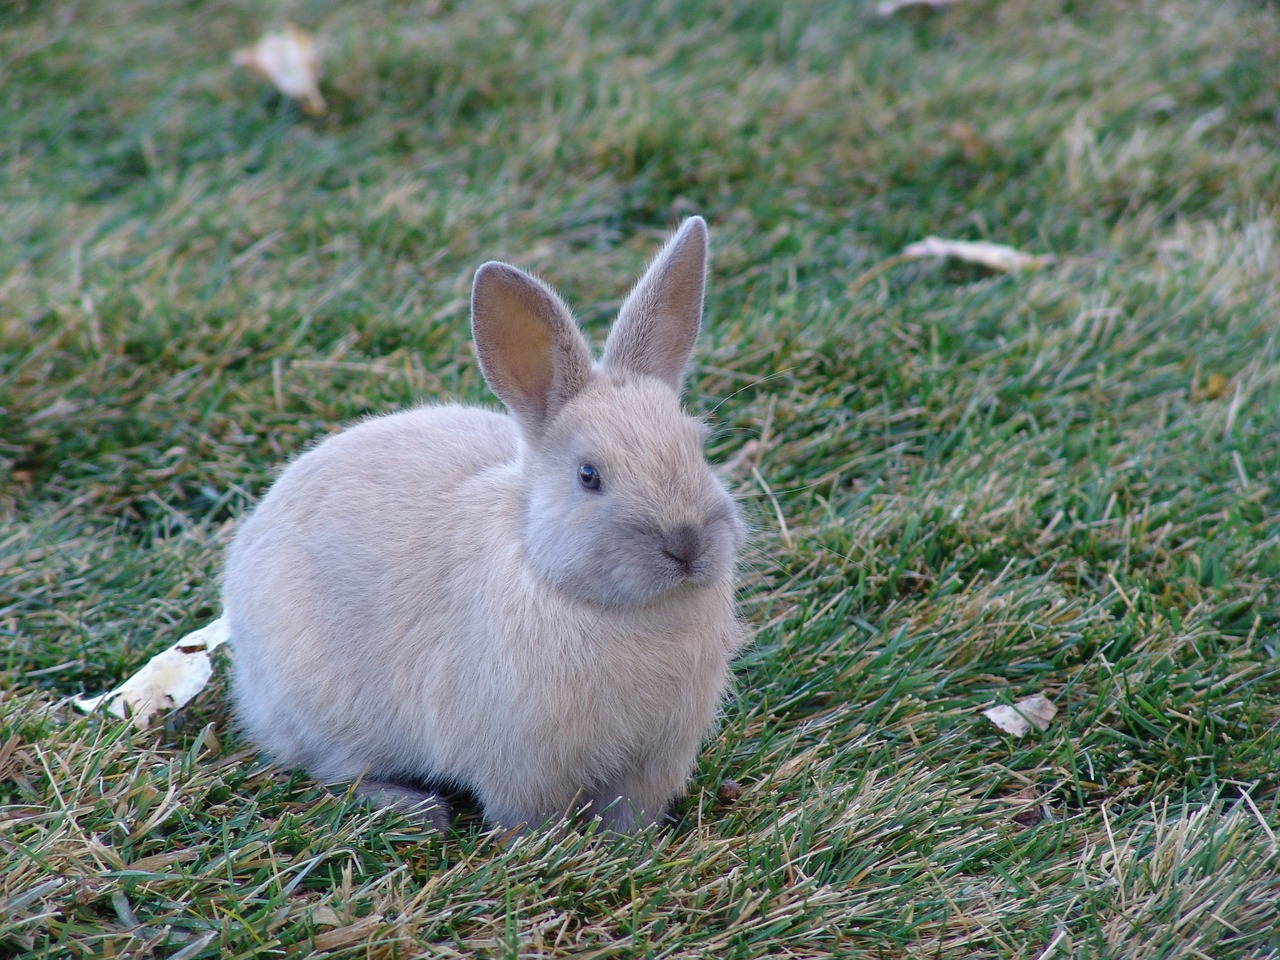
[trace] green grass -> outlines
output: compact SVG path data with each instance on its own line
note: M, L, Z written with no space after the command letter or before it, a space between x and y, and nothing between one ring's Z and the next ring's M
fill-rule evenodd
M1280 8L1246 0L1035 4L973 0L938 14L877 19L870 3L585 2L175 3L29 0L0 10L0 955L52 957L766 956L1280 958L1280 148ZM177 637L217 616L220 558L235 524L289 457L353 419L441 396L491 404L466 337L470 273L486 258L508 258L556 283L595 338L667 229L693 211L713 228L708 317L688 403L715 423L712 451L742 498L755 532L743 564L742 609L756 638L737 666L738 688L668 831L629 840L572 833L502 845L469 816L443 838L260 763L236 738L225 701L225 666L198 701L145 734L68 708L70 695L113 685ZM322 37L329 114L311 119L230 64L235 48L289 19ZM885 262L925 234L998 241L1057 257L1048 269L1007 277L955 265ZM980 713L1039 691L1060 708L1049 730L1014 741ZM735 804L716 799L723 778L743 785Z

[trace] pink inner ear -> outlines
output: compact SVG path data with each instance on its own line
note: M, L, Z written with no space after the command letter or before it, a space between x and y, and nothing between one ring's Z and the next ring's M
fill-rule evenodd
M582 387L590 373L590 355L567 307L554 292L534 278L509 265L491 262L483 265L477 273L472 296L472 326L481 369L491 388L528 429L540 430L547 419Z
M681 389L684 371L692 354L701 323L706 274L707 238L705 223L697 216L686 221L664 248L624 302L606 344L603 361L605 366L653 376L666 382L677 392Z
M504 387L518 395L518 403L536 408L539 417L545 415L553 381L551 362L553 339L551 329L540 323L512 323L499 324L494 331L494 351L502 360L504 375ZM500 394L501 398L511 406L513 402Z

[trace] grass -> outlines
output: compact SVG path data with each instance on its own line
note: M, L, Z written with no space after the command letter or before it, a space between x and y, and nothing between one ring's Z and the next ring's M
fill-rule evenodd
M1280 10L1244 0L1035 4L981 0L882 21L868 5L806 0L774 6L695 0L638 5L557 2L192 4L29 1L0 13L0 667L0 952L27 957L762 956L1248 958L1280 956L1280 607L1280 222ZM443 838L260 763L230 727L222 668L206 695L149 733L68 709L70 695L112 685L183 633L217 616L220 558L235 524L289 457L350 420L441 396L491 404L466 339L470 274L483 259L507 257L558 284L595 337L663 234L687 212L706 215L714 233L708 319L688 402L717 426L713 447L753 520L741 601L756 640L737 666L738 688L667 831L629 840L575 833L502 845L469 817ZM329 114L312 119L230 65L232 50L289 19L323 38ZM1045 270L999 277L959 265L885 262L925 234L1003 242L1057 258ZM1060 711L1047 731L1012 740L980 712L1043 691ZM726 777L743 786L732 805L717 796Z

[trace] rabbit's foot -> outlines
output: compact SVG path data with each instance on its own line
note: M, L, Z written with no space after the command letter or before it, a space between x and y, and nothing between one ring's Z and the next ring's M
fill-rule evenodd
M600 818L604 830L619 833L634 833L663 821L666 813L666 805L651 798L647 803L636 798L636 794L629 794L618 788L605 788L589 793L581 813L588 818Z
M412 818L428 823L439 832L446 832L450 824L451 806L445 798L433 790L411 786L397 782L366 778L357 783L354 788L355 794L379 807L390 807Z

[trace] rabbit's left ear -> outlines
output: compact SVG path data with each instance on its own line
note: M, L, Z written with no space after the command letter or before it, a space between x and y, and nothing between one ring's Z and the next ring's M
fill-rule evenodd
M602 363L605 368L649 375L664 381L678 393L700 329L706 278L707 250L707 228L703 218L695 216L684 221L625 300L605 344Z

